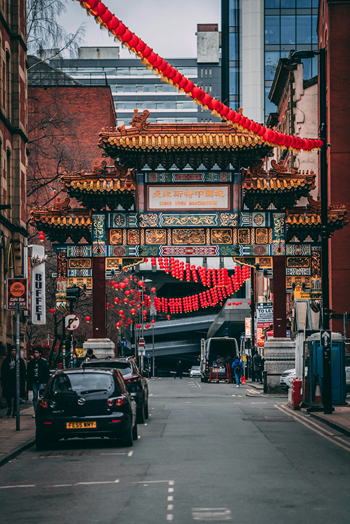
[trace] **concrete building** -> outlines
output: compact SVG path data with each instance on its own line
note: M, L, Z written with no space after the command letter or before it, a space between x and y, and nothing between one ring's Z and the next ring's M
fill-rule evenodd
M275 106L268 97L279 59L288 57L290 50L317 50L317 24L318 0L222 0L222 101L228 100L231 107L235 110L242 106L244 115L258 122L263 123L271 112L275 112ZM304 79L308 80L317 74L317 59L305 59L304 64Z
M0 361L5 356L6 352L15 341L15 325L13 313L6 311L5 283L6 279L25 275L27 266L26 187L26 173L27 157L26 153L27 133L27 88L25 6L22 1L16 0L9 2L1 2L0 9L0 68L1 72L0 81L1 94L0 103L0 257ZM25 332L26 318L22 313L21 318L20 343L22 350L25 345Z
M152 123L191 123L201 121L218 121L209 111L204 112L193 103L184 93L180 93L170 85L163 82L141 63L139 59L131 58L120 58L119 47L80 47L78 59L57 59L50 62L52 66L69 75L80 83L86 85L107 85L111 88L117 119L117 125L127 124L131 121L135 107L141 112L146 109L150 111L150 116L148 120ZM194 82L215 97L220 98L221 88L221 79L219 51L219 33L217 24L199 24L197 30L197 58L185 58L166 59L169 63Z

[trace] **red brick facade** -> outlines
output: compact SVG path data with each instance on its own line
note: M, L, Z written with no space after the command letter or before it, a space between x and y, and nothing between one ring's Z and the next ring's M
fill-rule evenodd
M101 161L101 151L98 147L98 136L102 127L115 127L116 119L111 91L109 86L87 86L33 87L29 86L28 92L29 112L29 146L30 153L28 175L28 185L35 176L39 181L41 176L46 176L53 182L32 194L29 190L29 206L34 204L44 205L50 200L50 206L54 202L53 198L55 194L50 188L62 189L55 178L58 172L83 170L89 170L94 161ZM52 121L53 125L48 124L44 132L40 123Z
M329 203L336 204L345 204L350 213L350 185L349 181L350 147L348 132L350 113L350 64L346 53L350 48L350 0L321 0L320 4L318 32L320 48L326 48L327 113L328 137L328 193ZM336 232L330 241L330 256L329 260L330 278L330 307L336 314L350 313L350 225L341 230ZM344 332L342 319L332 319L332 330Z
M26 227L26 172L27 158L26 154L27 132L27 80L26 57L26 5L25 0L0 0L0 206L0 357L0 361L11 344L15 343L15 334L12 315L4 309L5 302L4 287L4 281L8 278L23 275L26 259L24 246L27 234ZM21 348L25 345L24 323L21 327Z

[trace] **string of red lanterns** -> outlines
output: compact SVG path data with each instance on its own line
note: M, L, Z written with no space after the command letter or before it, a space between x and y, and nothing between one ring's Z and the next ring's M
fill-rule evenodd
M192 98L196 104L202 105L204 109L209 109L212 113L237 129L248 132L251 136L259 137L269 146L298 151L302 150L309 151L322 147L322 140L316 139L304 139L278 132L257 123L247 118L242 114L233 110L218 100L212 97L173 67L157 54L138 37L127 28L118 18L113 15L103 3L98 0L78 0L88 13L92 15L99 24L108 30L124 45L137 56L141 58L141 62L151 69L166 82L171 84L177 89Z

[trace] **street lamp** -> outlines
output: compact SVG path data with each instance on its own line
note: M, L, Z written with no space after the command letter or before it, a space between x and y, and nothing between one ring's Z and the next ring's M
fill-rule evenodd
M327 142L326 85L326 57L324 48L320 48L319 51L296 51L291 55L291 59L303 59L312 58L319 55L319 111L320 119L319 136L322 141L321 154L320 175L321 191L321 256L322 278L322 325L324 330L329 330L329 273L328 260L329 256L328 241L329 236L328 231L328 183L327 160ZM325 414L332 414L332 409L331 365L330 354L330 346L323 348L323 384L322 393Z

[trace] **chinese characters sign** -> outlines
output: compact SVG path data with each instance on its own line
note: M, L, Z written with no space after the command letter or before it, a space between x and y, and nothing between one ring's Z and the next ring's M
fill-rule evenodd
M147 207L149 211L169 211L184 210L188 211L199 210L230 210L230 191L228 185L216 185L204 186L200 185L184 186L166 186L148 186L147 203Z

